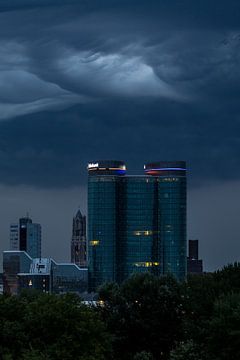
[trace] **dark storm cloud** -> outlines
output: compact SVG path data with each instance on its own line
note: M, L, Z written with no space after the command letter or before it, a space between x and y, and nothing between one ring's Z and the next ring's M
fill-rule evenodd
M130 173L142 173L144 162L165 159L187 159L189 169L189 236L201 238L200 253L205 261L206 268L210 270L235 259L239 249L238 243L239 201L236 195L239 191L240 117L240 1L185 0L177 1L149 0L0 0L0 157L1 243L2 249L8 249L8 225L29 210L35 221L42 223L44 236L43 251L46 256L52 255L59 260L67 260L71 228L71 217L79 204L86 210L86 163L99 158L114 158L126 161Z
M229 127L229 115L227 110L220 106L211 113L205 111L199 106L188 104L184 106L175 102L145 100L141 102L125 100L107 100L103 102L99 102L93 106L86 104L57 112L48 112L32 114L12 121L10 127L8 122L2 122L0 126L1 158L1 169L0 174L2 181L8 184L24 184L48 187L65 186L73 186L86 182L86 162L100 158L116 158L126 160L130 173L142 173L144 162L162 159L173 159L178 158L187 159L189 164L191 177L190 185L196 184L213 179L220 181L239 177L239 142L240 119L237 115L231 121L233 126ZM236 110L240 111L240 104Z
M177 20L178 18L179 24L185 23L197 25L217 25L222 28L225 25L232 27L235 26L239 27L239 0L233 0L229 1L225 0L220 0L216 3L215 1L203 0L194 3L192 0L174 0L170 1L158 0L160 1L152 0L144 1L146 0L121 0L103 0L105 1L93 0L91 2L84 0L1 0L0 10L4 11L20 9L20 10L37 8L52 7L58 7L73 5L83 12L100 11L132 12L136 15L150 13L151 15L155 15L160 19L166 17L168 23L172 19Z
M132 171L140 171L144 161L166 158L183 158L188 160L196 183L208 173L208 178L228 179L234 167L234 176L238 178L240 173L236 168L240 149L238 135L240 128L238 96L240 89L240 32L237 26L240 4L235 1L219 1L217 5L204 1L196 3L188 1L175 1L168 3L161 1L92 1L90 5L85 1L41 1L1 1L0 19L0 130L1 182L8 184L27 184L41 186L72 186L85 181L85 165L89 159L113 157L126 159ZM224 163L224 167L218 166L219 162Z

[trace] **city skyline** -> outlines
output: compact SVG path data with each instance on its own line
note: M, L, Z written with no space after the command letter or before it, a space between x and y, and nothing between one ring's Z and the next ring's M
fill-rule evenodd
M70 261L71 256L70 245L72 233L72 219L75 215L78 208L80 208L83 215L87 214L87 192L86 188L81 188L70 191L66 191L64 197L59 197L58 193L51 192L51 211L53 212L60 209L64 206L64 211L59 212L61 220L57 219L53 222L49 218L47 214L43 216L42 208L38 207L38 203L41 198L47 198L50 193L42 191L35 200L37 201L32 203L32 194L28 197L24 191L24 200L28 204L27 209L35 208L35 214L39 214L36 218L43 226L43 236L44 240L42 243L43 253L43 257L52 257L61 262ZM206 238L201 237L201 226L195 228L195 232L191 227L192 209L197 214L199 210L198 203L201 198L206 196L204 187L200 195L190 188L188 191L188 220L188 226L187 239L195 237L200 239L200 256L204 261L204 270L209 271L213 271L218 269L231 262L238 261L236 257L236 251L232 253L232 257L229 257L230 250L224 254L226 260L222 259L221 248L214 248L214 241L210 244L206 242ZM11 196L5 193L5 197L12 202L16 196L16 202L13 210L10 211L8 215L10 222L5 224L5 230L6 236L4 242L1 242L2 250L9 250L9 225L11 225L13 218L12 214L15 213L15 222L19 218L19 214L23 215L27 211L22 211L18 207L21 202L18 197L22 194L22 190ZM208 203L214 206L216 202L220 202L221 187L215 187L212 192L212 196ZM56 232L56 228L61 226L62 240L60 244L57 237L53 238L49 235ZM234 203L234 191L231 191L229 198L229 205ZM203 224L208 220L208 213L204 212ZM83 200L80 207L76 193ZM145 168L142 165L142 174ZM2 267L2 259L0 259L0 263ZM78 207L74 205L78 203ZM32 210L30 214L32 217ZM222 245L229 245L227 243ZM40 221L39 218L44 220ZM207 238L209 238L210 233Z
M141 173L143 164L151 161L185 159L189 168L188 187L188 238L198 238L200 242L200 254L207 270L214 270L228 263L240 260L240 250L238 217L240 206L238 195L240 187L239 142L240 123L239 118L240 50L239 2L234 0L220 0L217 4L206 0L200 2L182 1L121 1L109 0L85 2L74 0L20 0L2 0L0 6L0 217L0 250L7 249L9 241L9 225L28 211L43 227L43 255L51 256L58 261L70 260L71 220L80 204L82 213L86 214L87 175L86 164L93 159L124 159L132 175Z

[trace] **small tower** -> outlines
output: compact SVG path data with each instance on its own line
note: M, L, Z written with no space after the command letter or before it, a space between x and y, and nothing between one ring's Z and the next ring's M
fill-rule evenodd
M71 248L71 262L74 263L80 267L83 268L87 267L87 254L86 233L86 216L82 215L80 208L73 219L72 231Z

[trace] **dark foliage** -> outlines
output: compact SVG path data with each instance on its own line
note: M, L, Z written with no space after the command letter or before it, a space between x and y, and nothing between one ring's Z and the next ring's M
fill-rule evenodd
M71 295L58 296L28 292L24 293L19 296L0 296L0 359L7 360L68 360L72 359L81 360L214 360L233 360L240 359L240 264L232 264L215 273L189 277L185 283L178 283L173 277L164 277L158 278L150 274L138 274L134 275L120 286L114 283L104 285L99 292L99 305L95 307L85 306L78 297Z
M157 358L164 359L168 357L169 350L176 341L181 338L181 325L183 314L183 309L180 284L171 277L156 277L147 273L143 274L134 275L119 287L114 284L108 284L100 289L99 296L102 301L104 301L105 306L100 308L103 318L107 325L109 331L115 335L113 344L116 356L116 359L133 359L135 353L145 351L152 353ZM124 353L121 349L125 349Z
M78 297L71 295L58 296L33 293L25 293L18 297L8 297L2 296L0 299L0 326L1 330L0 343L0 353L2 358L11 359L59 359L100 360L105 359L106 353L110 353L110 342L105 330L105 327L99 316L95 310L83 305Z

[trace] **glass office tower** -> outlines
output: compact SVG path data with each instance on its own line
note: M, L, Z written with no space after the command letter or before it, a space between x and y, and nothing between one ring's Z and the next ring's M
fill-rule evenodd
M145 175L135 176L125 176L126 168L123 162L113 161L99 161L88 165L89 178L88 189L88 228L89 250L89 278L90 290L94 291L100 285L108 281L114 281L121 282L126 279L134 272L144 272L149 271L157 275L162 275L170 273L180 280L184 279L186 274L186 162L159 162L145 165Z
M27 225L32 223L32 219L31 219L27 216L28 217L20 218L19 221L19 250L23 251L27 251Z
M121 219L120 240L118 246L118 257L119 261L118 276L119 283L127 278L134 272L158 271L159 264L156 250L157 250L158 235L157 224L157 213L155 203L156 190L155 179L150 176L127 176L122 179L122 188Z
M36 223L28 223L27 226L27 248L26 250L29 255L33 258L40 258L41 256L41 225Z
M36 223L33 223L31 219L27 216L28 217L20 218L19 221L19 250L24 251L25 251L33 258L40 258L41 256L41 225ZM17 249L12 249L15 250Z
M187 259L186 254L186 163L183 161L169 162L162 162L152 163L145 165L145 173L154 177L157 183L158 215L159 247L158 251L159 261L161 265L161 273L163 274L172 273L177 279L182 280L186 277L186 263Z
M117 263L117 254L116 249L120 239L120 235L119 230L122 219L120 206L121 200L121 178L125 175L126 169L125 164L120 161L99 161L97 162L88 164L89 181L88 182L88 237L89 245L88 249L89 255L89 290L95 290L99 285L109 281L117 281L117 275L116 271Z

